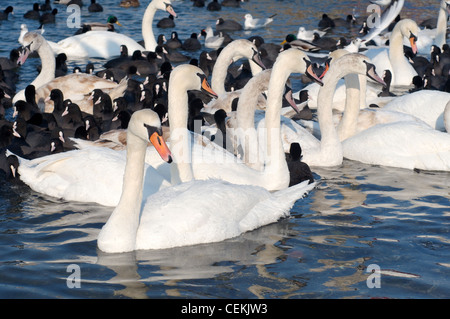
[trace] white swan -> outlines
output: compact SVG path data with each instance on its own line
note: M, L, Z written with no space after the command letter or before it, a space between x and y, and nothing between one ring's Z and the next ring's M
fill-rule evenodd
M88 101L89 94L95 89L100 89L111 96L112 100L123 95L127 86L127 79L123 79L119 84L113 81L96 77L98 76L82 73L74 73L61 77L55 78L55 58L52 50L42 35L36 32L29 32L23 36L23 45L21 54L18 60L19 63L23 64L31 52L37 51L42 63L42 69L40 74L30 83L36 87L36 100L42 110L50 113L53 109L53 103L44 101L49 96L52 89L57 88L61 90L64 95L64 99L71 99L73 103L78 104L81 110L92 114L92 101ZM13 103L19 100L25 100L24 90L20 90L13 98Z
M119 201L123 186L123 176L125 168L126 156L126 151L116 151L108 148L98 147L89 147L84 149L64 152L30 160L19 158L20 164L18 170L21 180L36 192L71 201L91 202L106 206L116 206ZM143 168L145 172L144 187L144 194L148 196L162 188L170 186L170 182L166 180L151 166L147 165ZM164 149L160 149L157 136L153 136L151 140L156 145L154 149L159 150L167 160L169 155ZM141 129L146 129L143 125Z
M416 169L446 171L450 171L450 134L438 131L425 124L409 121L405 121L376 125L366 130L343 141L344 156L349 159L358 161L369 164L396 167L408 169Z
M444 116L444 111L448 102L450 99L450 93L441 91L431 90L421 90L415 92L394 98L382 108L382 110L395 111L411 115L423 121L433 128L440 131L445 131Z
M371 59L371 60L378 70L390 70L392 74L391 86L411 86L413 77L417 75L417 73L404 55L403 44L403 37L405 37L409 40L413 53L417 53L417 48L416 43L419 30L417 24L413 20L407 19L403 19L396 24L390 36L389 49L383 48L372 48L363 53Z
M200 181L191 181L165 189L147 198L145 205L142 207L143 192L142 194L146 150L149 139L147 124L154 130L160 130L159 117L150 110L142 110L133 114L127 134L127 162L124 175L123 191L119 203L98 235L97 244L100 250L109 253L118 253L144 249L160 249L220 241L237 236L242 233L276 221L281 218L287 216L294 202L314 187L314 183L309 185L305 182L273 194L262 188L253 186L237 185L218 180ZM195 84L199 89L200 81L198 80L190 85ZM206 192L213 196L204 196Z
M237 61L242 58L248 59L253 76L265 68L262 62L256 45L250 41L245 39L239 39L231 42L224 48L222 50L217 58L213 68L211 80L211 87L219 96L226 93L225 86L225 81L230 64Z
M69 59L100 58L107 59L120 54L120 45L126 45L130 53L136 50L145 51L154 51L157 45L152 28L153 20L155 14L157 10L162 10L167 12L176 17L176 15L171 4L171 0L152 0L146 8L142 21L142 34L145 45L144 47L139 44L133 39L123 34L105 31L92 31L66 38L56 43L50 42L52 48L56 54L65 53Z
M308 59L305 53L296 49L291 49L280 53L273 67L272 74L270 78L265 121L265 130L267 139L262 143L266 143L265 166L263 171L257 171L247 166L233 155L223 149L215 150L204 148L202 144L191 143L191 134L186 128L188 115L187 104L187 95L179 95L169 92L170 145L175 163L171 165L172 171L172 182L187 181L193 178L198 179L216 178L239 184L247 184L261 186L271 191L286 188L289 184L289 173L286 162L280 131L280 118L282 98L287 78L292 72L305 73ZM193 66L179 66L173 72L178 73ZM181 85L187 85L191 80L186 79ZM176 81L172 73L169 81ZM174 84L169 82L169 87ZM185 107L180 109L181 105Z

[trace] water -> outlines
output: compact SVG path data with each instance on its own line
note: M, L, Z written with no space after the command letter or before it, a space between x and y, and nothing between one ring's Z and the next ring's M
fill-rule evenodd
M342 166L331 168L314 168L315 177L321 182L305 199L298 200L291 212L291 217L223 242L157 251L141 251L124 254L105 255L95 247L99 230L108 218L112 209L92 204L69 202L41 195L22 185L0 180L0 298L225 298L292 298L450 298L450 236L449 232L450 202L450 173L413 171L368 165L345 160ZM193 8L191 1L172 1L178 16L176 29L182 39L214 22L217 17L232 18L243 22L243 15L248 11L257 17L278 13L272 27L257 31L269 42L281 43L287 33L296 33L300 24L313 29L323 12L342 17L354 8L361 15L365 15L366 3L355 1L249 1L240 8L224 8L220 13L212 13L203 8ZM119 30L140 40L140 18L145 7L125 9L118 6L119 0L103 0L104 13L88 13L86 7L81 11L84 21L103 21L111 13L117 15L124 27ZM0 56L7 56L12 48L16 48L23 13L31 8L31 2L22 0L14 4L16 14L0 24ZM437 1L407 1L401 16L420 19L437 15ZM57 24L45 26L47 39L56 41L72 34L73 30L66 27L67 12L60 4ZM36 75L37 59L29 59L21 69L18 89L24 88ZM337 29L334 36L355 34L356 30ZM375 264L382 270L379 278L367 271ZM70 61L69 68L78 65L83 66L90 61ZM25 21L31 31L37 27L37 22ZM251 33L231 33L234 38L246 37ZM165 13L158 12L155 20L165 17ZM171 29L159 30L170 37ZM96 60L99 69L103 62ZM81 281L72 280L78 275Z

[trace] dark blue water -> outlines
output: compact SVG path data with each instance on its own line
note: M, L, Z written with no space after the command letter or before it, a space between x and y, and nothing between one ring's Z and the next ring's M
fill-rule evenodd
M314 168L315 177L322 182L305 199L298 200L291 212L291 217L223 242L157 251L141 251L124 254L104 254L96 249L96 237L112 210L98 205L68 202L35 193L25 186L0 180L0 298L293 298L450 298L450 173L434 172L420 172L361 164L345 160L342 166L333 168ZM343 17L354 9L363 17L367 2L349 1L250 1L242 4L241 8L224 8L220 13L212 13L203 8L193 8L191 1L172 1L178 16L175 29L183 39L213 23L220 16L243 22L243 15L248 12L261 17L276 13L277 17L272 26L258 31L232 33L233 38L245 38L254 33L260 34L269 42L280 43L287 33L296 33L300 24L314 29L322 13ZM82 11L82 20L103 22L110 13L117 15L124 26L119 30L140 40L140 18L148 1L141 1L141 7L125 9L118 6L119 0L99 0L106 10L102 13L88 13L86 6ZM22 0L14 3L15 15L0 23L0 56L7 56L12 48L16 47L21 23L27 23L30 30L37 28L37 23L22 19L23 13L31 8L31 2ZM437 1L407 1L402 15L419 19L437 15ZM56 24L46 26L45 37L56 42L74 32L67 28L65 6L58 5L59 12ZM29 59L21 70L18 88L24 88L37 74L38 59ZM353 35L355 30L336 30L334 35ZM69 66L86 65L90 61L70 61ZM155 20L165 17L166 13L158 12ZM158 30L169 37L171 30ZM380 269L375 276L368 269ZM94 61L99 69L104 61ZM194 58L200 53L190 53Z

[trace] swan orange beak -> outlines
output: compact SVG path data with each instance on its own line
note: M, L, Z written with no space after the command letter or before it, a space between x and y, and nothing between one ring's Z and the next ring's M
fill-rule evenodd
M177 17L177 15L174 10L172 6L172 5L166 3L166 11L174 17Z
M172 161L172 155L169 149L162 136L162 131L159 130L152 133L149 139L152 144L155 148L158 153L165 162L171 163Z
M207 94L214 98L217 98L218 96L212 89L209 84L206 78L207 77L203 77L201 85L201 90Z
M413 51L413 54L417 54L418 51L416 43L417 39L417 37L413 34L411 32L410 38L409 38L412 51Z

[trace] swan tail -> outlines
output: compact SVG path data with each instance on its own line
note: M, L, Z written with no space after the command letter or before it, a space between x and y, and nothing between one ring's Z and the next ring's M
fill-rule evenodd
M115 88L111 89L109 92L109 94L112 100L123 96L126 89L127 89L128 83L128 77L124 77Z
M242 232L250 231L264 225L276 222L281 218L289 216L290 210L297 200L304 198L316 185L316 183L308 184L308 180L301 183L273 193L270 197L256 204L244 218L240 221L239 226Z

